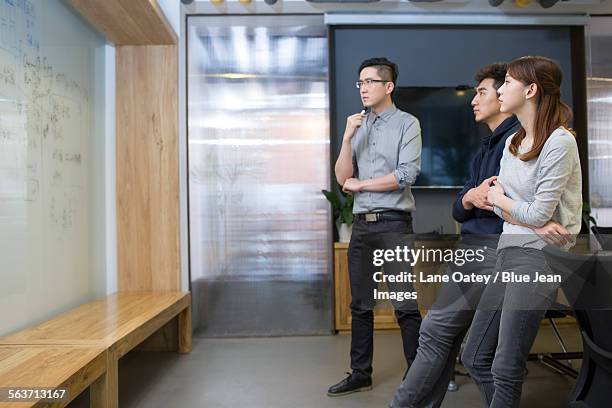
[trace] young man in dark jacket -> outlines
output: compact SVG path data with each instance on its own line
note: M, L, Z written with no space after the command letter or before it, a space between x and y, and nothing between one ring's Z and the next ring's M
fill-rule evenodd
M497 63L482 68L475 77L478 83L472 104L476 121L487 125L492 132L482 143L472 160L470 178L458 194L452 210L454 219L462 224L462 247L487 250L484 262L465 264L460 270L464 273L491 274L495 263L496 239L502 231L503 220L496 215L487 199L489 186L499 173L501 159L506 140L521 127L516 117L500 112L497 90L505 81L506 63ZM394 408L403 407L439 407L443 401L463 338L470 325L485 284L464 284L443 284L436 302L422 322L417 354L390 406Z

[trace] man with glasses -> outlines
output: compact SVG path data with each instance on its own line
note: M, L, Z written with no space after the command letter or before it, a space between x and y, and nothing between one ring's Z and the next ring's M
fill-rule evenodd
M394 90L398 72L396 64L385 58L372 58L363 62L359 68L359 79L356 83L365 111L348 116L340 153L335 166L335 174L344 191L353 194L355 220L348 251L349 277L351 288L351 373L343 380L329 388L328 396L337 396L372 389L373 327L373 311L376 301L373 294L378 285L373 276L380 268L373 265L373 251L411 244L410 237L413 232L411 212L415 211L415 201L410 187L415 181L420 170L421 150L421 131L419 121L413 116L396 108L391 97ZM395 312L401 331L405 358L409 366L416 355L421 318L415 299L404 301L394 301ZM414 288L410 282L395 283L388 282L389 289L397 292L414 293ZM391 274L403 266L393 263L384 265L385 274Z

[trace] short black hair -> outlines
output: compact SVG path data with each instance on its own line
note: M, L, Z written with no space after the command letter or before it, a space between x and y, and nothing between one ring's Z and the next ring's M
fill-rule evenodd
M505 78L507 71L508 64L504 62L498 62L486 66L481 68L474 77L478 85L482 80L490 78L494 80L494 86L496 90L500 88L503 84L505 82Z
M377 57L364 60L361 64L358 71L358 76L364 68L371 67L375 67L379 75L383 80L387 80L395 84L398 76L398 69L397 64L383 57Z

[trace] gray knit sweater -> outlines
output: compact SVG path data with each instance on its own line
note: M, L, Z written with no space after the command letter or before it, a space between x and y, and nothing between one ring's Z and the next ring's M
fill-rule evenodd
M579 234L581 226L582 200L582 179L577 144L573 135L565 128L559 127L550 135L538 157L526 162L513 155L508 148L514 135L507 139L500 165L499 181L503 187L507 196L515 201L510 214L514 219L524 224L542 226L551 219L561 224L573 235ZM528 247L540 249L547 244L529 228L504 222L502 235L499 241L498 250L507 247ZM521 147L518 153L524 153L529 150ZM501 216L501 210L495 207L495 213ZM574 242L565 246L566 250L573 246Z

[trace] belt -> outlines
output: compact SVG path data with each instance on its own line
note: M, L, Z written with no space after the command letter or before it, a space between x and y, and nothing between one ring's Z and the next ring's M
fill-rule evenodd
M412 217L410 212L398 211L382 211L384 212L365 213L361 213L355 214L355 217L360 220L363 220L367 222L376 222L386 220L402 220L411 221Z

